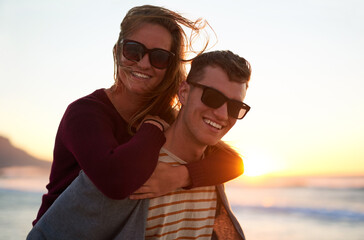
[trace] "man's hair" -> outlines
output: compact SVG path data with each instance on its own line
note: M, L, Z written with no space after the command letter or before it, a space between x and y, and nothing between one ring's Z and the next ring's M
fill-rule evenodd
M200 55L193 59L191 66L191 69L187 78L187 82L197 82L203 78L204 71L207 66L220 67L228 76L230 81L233 81L241 83L246 83L248 88L248 83L250 79L251 73L251 66L249 62L245 59L230 51L226 50L227 51L217 51L207 52Z

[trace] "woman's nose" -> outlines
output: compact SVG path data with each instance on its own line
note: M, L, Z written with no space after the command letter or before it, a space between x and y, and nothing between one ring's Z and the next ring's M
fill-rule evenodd
M138 66L144 69L146 68L150 68L151 66L149 58L149 54L147 52L141 59L138 63Z

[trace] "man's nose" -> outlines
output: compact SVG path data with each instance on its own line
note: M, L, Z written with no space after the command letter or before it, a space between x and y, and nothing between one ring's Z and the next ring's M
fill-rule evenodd
M218 117L219 120L228 120L228 110L227 103L226 101L223 105L217 108L213 111L216 117Z

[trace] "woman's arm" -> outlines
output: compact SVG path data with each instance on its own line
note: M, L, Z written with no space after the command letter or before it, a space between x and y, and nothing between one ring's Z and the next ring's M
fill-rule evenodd
M244 171L244 167L242 158L236 153L231 152L224 149L216 149L200 161L192 162L186 165L191 179L191 185L186 187L190 188L203 186L216 185L229 181L241 175Z
M114 117L112 112L108 112L109 109L98 103L90 103L90 101L84 99L74 104L72 104L66 112L59 129L60 140L67 152L71 153L73 157L98 189L107 196L114 199L121 199L126 197L139 188L152 174L157 164L160 149L165 141L164 133L156 126L149 123L143 124L134 136L130 136L127 132L126 123L120 120L120 116Z
M239 154L226 144L220 141L216 146L210 146L207 151L207 155L203 160L192 162L183 166L174 167L164 163L158 163L157 167L152 175L147 182L130 196L131 199L140 199L157 197L170 192L178 188L191 188L203 186L217 185L233 179L239 176L244 172L243 162Z

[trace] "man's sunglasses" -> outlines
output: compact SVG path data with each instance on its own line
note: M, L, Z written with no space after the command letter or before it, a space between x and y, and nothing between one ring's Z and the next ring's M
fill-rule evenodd
M211 108L216 109L220 107L226 102L227 102L228 115L234 118L238 119L242 119L247 113L250 109L250 106L242 102L236 100L230 99L224 95L224 94L217 90L213 88L200 84L193 82L188 82L188 84L190 84L195 87L203 88L203 92L201 98L202 103Z
M145 54L149 53L149 60L151 65L156 68L160 69L164 69L168 67L170 65L175 54L166 50L158 48L149 49L145 47L145 45L136 41L128 40L123 40L122 45L123 49L122 50L123 56L127 59L131 61L138 62L143 58Z

